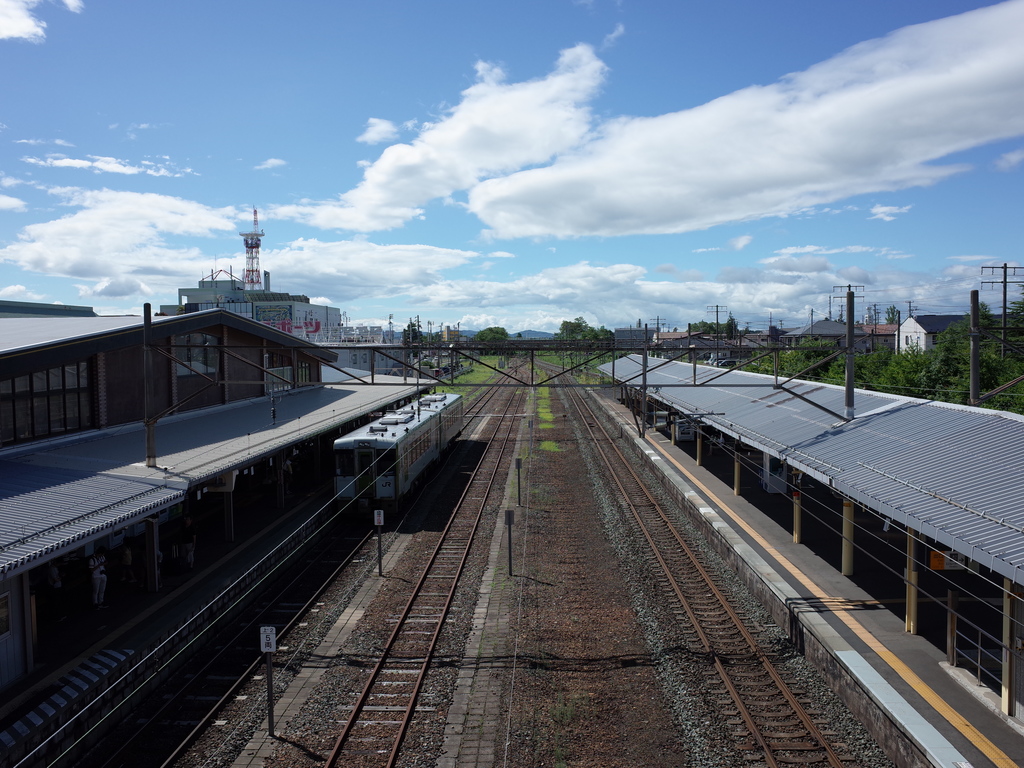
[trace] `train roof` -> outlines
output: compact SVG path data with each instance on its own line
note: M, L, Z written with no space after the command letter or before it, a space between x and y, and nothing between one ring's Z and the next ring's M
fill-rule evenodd
M381 417L337 439L334 443L334 449L354 447L356 442L370 444L362 447L386 448L390 447L408 432L431 419L461 399L462 395L447 393L426 395L397 410L387 412Z

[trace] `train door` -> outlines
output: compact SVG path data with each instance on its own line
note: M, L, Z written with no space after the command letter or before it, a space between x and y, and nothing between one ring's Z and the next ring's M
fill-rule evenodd
M376 478L375 457L375 451L371 448L357 449L355 453L356 464L355 468L356 472L356 496L362 496L367 489L372 489Z
M376 499L395 498L397 482L397 454L395 449L389 449L378 452L376 487Z

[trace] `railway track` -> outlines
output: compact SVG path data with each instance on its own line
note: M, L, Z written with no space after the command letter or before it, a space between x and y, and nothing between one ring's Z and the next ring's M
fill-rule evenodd
M107 768L165 766L173 764L214 720L223 707L252 676L263 661L257 642L261 625L274 625L285 639L308 617L322 594L361 552L367 551L373 535L370 530L354 531L344 525L317 535L308 531L317 541L288 565L271 570L246 594L239 597L236 608L224 611L225 615L198 628L194 640L173 656L189 656L185 664L175 664L175 657L159 660L147 680L163 679L155 696L141 686L124 702L134 705L131 717L87 757L74 764ZM296 644L302 641L293 634L288 641Z
M325 765L394 766L402 747L404 738L417 712L418 697L430 668L438 640L451 606L476 533L484 514L495 500L495 493L504 493L501 481L508 469L510 450L514 447L521 422L521 408L526 396L520 388L502 391L501 415L491 417L486 438L488 445L453 513L412 589L404 608L395 619L395 627L387 639L356 700L349 705L347 718ZM493 407L497 402L489 399L488 404ZM475 414L482 415L482 404Z
M725 596L695 550L691 548L613 440L581 391L569 387L566 391L598 455L650 549L652 565L662 592L675 598L674 612L687 629L691 653L705 659L709 671L708 690L729 722L735 727L734 743L748 765L776 767L793 764L850 768L857 764L841 744L833 744L797 691L789 685Z

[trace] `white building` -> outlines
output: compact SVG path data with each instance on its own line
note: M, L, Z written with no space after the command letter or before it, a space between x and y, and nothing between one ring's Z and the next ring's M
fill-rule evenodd
M901 351L910 351L913 347L923 352L935 346L938 334L945 330L954 323L964 318L963 313L952 315L919 315L915 317L909 317L900 324Z
M312 304L307 296L274 292L270 291L270 273L264 272L264 290L246 291L243 279L223 270L219 270L201 279L196 288L179 288L178 293L178 305L160 306L161 313L168 315L184 314L208 309L221 308L268 325L290 334L309 339L340 334L342 327L342 314L339 308Z

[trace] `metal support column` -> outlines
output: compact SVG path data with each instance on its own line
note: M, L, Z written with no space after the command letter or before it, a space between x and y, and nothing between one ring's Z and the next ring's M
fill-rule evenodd
M737 443L734 450L733 486L733 491L735 496L741 496L741 467L739 449L739 443Z
M977 405L980 399L980 313L979 294L978 290L971 290L970 295L969 368L969 405Z
M794 544L800 544L802 537L802 502L801 491L798 489L793 491L793 530L792 535Z
M844 415L847 419L852 420L855 412L854 397L855 384L854 335L854 290L848 290L846 296L846 344L845 379L845 408Z
M704 439L702 429L698 424L696 435L696 464L698 467L703 466L703 451Z
M906 608L905 631L911 634L918 634L918 588L919 576L917 566L917 553L918 543L916 533L913 529L907 528L905 581L906 585Z
M645 328L645 341L643 347L642 370L642 387L641 396L642 398L640 428L640 438L644 439L646 434L648 395L647 380L648 358L648 346L646 338L646 325Z
M1001 711L1012 718L1015 714L1016 697L1014 688L1015 676L1015 659L1012 651L1015 643L1014 621L1015 603L1012 580L1004 577L1003 586L1002 658L1001 695Z
M842 562L841 571L843 576L851 576L854 572L854 502L848 499L843 499L842 544Z

